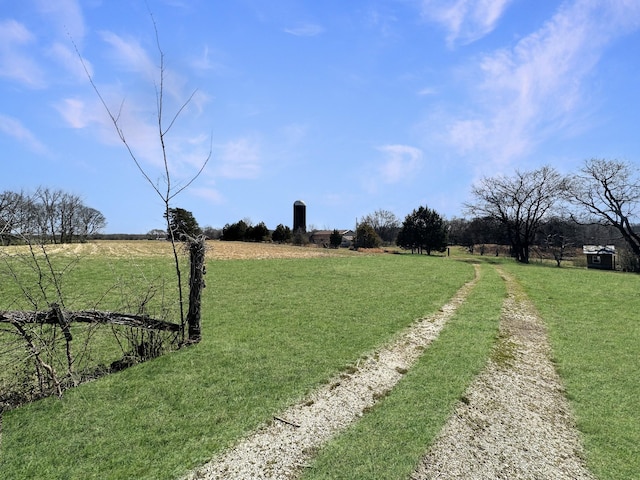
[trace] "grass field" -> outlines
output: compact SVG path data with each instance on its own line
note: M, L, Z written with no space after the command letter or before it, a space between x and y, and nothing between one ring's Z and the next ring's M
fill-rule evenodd
M434 258L392 255L380 256L354 255L320 258L274 258L262 260L209 261L203 308L203 342L192 348L185 349L67 392L62 400L51 398L5 413L0 468L10 478L174 478L210 457L296 399L370 351L417 318L436 311L474 273L471 265ZM99 255L81 259L65 282L70 291L90 290L99 296L102 271L111 272L102 289L109 288L113 279L125 275L134 265L148 276L169 275L170 264L155 260Z
M473 273L473 266L459 258L400 255L332 254L320 249L271 248L261 253L244 254L236 243L234 254L221 252L227 245L215 244L209 255L203 303L203 342L66 392L62 399L51 398L4 413L0 459L0 477L13 479L54 478L177 478L200 464L384 342L413 321L438 310ZM589 466L600 479L640 478L640 426L634 409L640 394L639 381L638 276L576 269L516 265L509 260L491 258L512 272L526 289L549 326L554 356L586 443ZM386 478L406 478L407 469L438 430L456 398L481 367L494 338L503 290L490 262L485 263L481 283L439 339L389 396L320 455L308 478L351 478L350 471L384 471ZM64 278L69 308L135 305L151 281L159 288L151 308L160 310L173 303L171 267L164 242L135 242L133 246L117 243L54 251L56 261L79 260ZM0 287L0 310L17 308L20 295L3 277ZM418 419L430 428L416 433L403 427L402 419ZM442 376L437 388L424 381L425 371ZM394 451L387 446L406 442L409 448Z

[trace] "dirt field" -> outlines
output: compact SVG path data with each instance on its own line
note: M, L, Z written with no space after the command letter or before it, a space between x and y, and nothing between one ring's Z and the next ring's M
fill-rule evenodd
M313 246L302 247L298 246L262 243L235 242L207 241L207 258L213 260L249 259L292 258L304 258L352 255L358 253L345 249L329 249ZM46 251L50 254L56 254L60 253L72 256L80 256L103 255L111 257L150 257L171 255L171 246L170 242L146 240L126 241L108 240L104 241L93 241L81 244L46 245ZM4 253L13 254L26 250L26 246L18 247L3 247Z

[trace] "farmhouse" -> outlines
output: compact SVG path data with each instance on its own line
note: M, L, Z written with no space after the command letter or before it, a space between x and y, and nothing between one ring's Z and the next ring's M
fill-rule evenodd
M330 237L334 230L314 230L309 237L309 241L314 244L324 246L326 247L330 245ZM341 247L349 247L356 233L351 230L340 230L339 228L338 232L342 235L342 240Z
M611 270L615 270L615 245L609 245L603 246L601 245L583 245L583 252L587 257L587 268Z

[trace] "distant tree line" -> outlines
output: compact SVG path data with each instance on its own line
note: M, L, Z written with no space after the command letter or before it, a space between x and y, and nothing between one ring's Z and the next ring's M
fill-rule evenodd
M559 265L563 249L571 245L596 244L613 244L624 248L624 257L632 259L622 268L640 272L640 231L637 224L640 204L640 175L638 169L628 162L602 159L589 159L574 175L562 176L553 168L545 166L533 171L516 171L512 177L502 175L483 179L471 189L474 200L466 205L466 211L475 217L469 222L459 221L451 225L460 244L496 243L509 245L513 256L519 262L528 264L531 247L544 247L552 251Z
M511 176L501 175L483 178L472 187L472 201L464 205L468 217L449 220L427 206L420 206L407 215L401 223L392 212L380 209L358 220L352 246L356 248L372 248L394 244L413 253L443 252L451 244L466 246L472 252L476 249L483 255L491 244L499 252L504 250L520 263L528 263L533 250L550 254L559 265L569 249L588 244L604 245L613 244L620 247L626 270L640 271L640 229L637 224L640 202L640 173L631 163L614 160L592 159L585 162L576 174L564 176L548 165L532 171L517 171ZM222 241L272 242L304 244L309 242L307 232L293 232L281 223L271 232L263 222L254 225L247 219L231 224L226 224L221 233L210 228ZM330 246L337 247L343 242L339 230L334 230L330 238Z
M495 245L498 251L506 247L508 253L520 263L528 263L533 250L552 255L559 265L569 249L588 244L613 244L620 248L619 260L624 261L623 269L640 272L640 229L637 223L640 204L640 172L633 164L616 160L590 159L575 174L564 176L548 165L532 171L516 171L513 176L500 175L481 179L472 189L473 200L464 206L469 218L446 220L438 213L423 205L416 209L401 223L387 211L379 210L362 218L357 226L356 245L371 247L389 243L395 238L396 245L416 253L429 253L444 250L448 244L466 245L472 252L477 248L482 255L490 245Z
M100 232L106 225L106 220L102 213L95 209L85 205L79 196L60 190L55 190L44 187L40 187L32 194L8 191L0 193L0 244L5 245L30 241L56 244L78 242L83 242L92 236Z
M386 210L378 210L371 214L365 216L358 221L354 238L351 247L356 248L377 248L384 245L391 245L397 242L401 247L410 249L414 252L431 254L432 251L442 251L446 248L447 242L446 222L438 213L425 207L419 207L401 223L393 213ZM255 226L247 219L230 224L226 224L222 230L220 241L232 241L292 243L296 245L303 245L309 243L309 237L313 232L309 233L301 231L292 232L289 227L280 224L271 232L262 221ZM342 234L335 228L329 236L329 248L339 248L343 241Z
M263 221L255 225L248 219L244 219L234 223L225 225L222 230L219 239L223 241L263 242L288 243L300 244L306 242L299 238L303 233L308 244L308 238L305 232L292 232L291 228L282 224L278 224L272 232Z
M232 224L226 224L222 230L222 236L219 238L224 241L264 242L272 239L271 233L264 222L259 222L256 226L252 225L250 221L246 220L241 220Z

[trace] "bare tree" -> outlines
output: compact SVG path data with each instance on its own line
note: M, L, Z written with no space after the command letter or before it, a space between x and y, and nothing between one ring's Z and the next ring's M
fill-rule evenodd
M27 202L27 198L22 192L18 193L9 191L6 191L0 194L0 245L9 244L17 233L21 233L25 225L24 219L25 211L25 205Z
M394 243L399 231L401 227L401 223L394 213L390 211L382 209L379 209L374 212L363 217L360 221L360 223L366 223L371 225L382 241L388 244Z
M67 193L63 193L60 198L59 206L57 216L59 220L59 243L71 243L77 235L78 220L83 206L82 202L79 196Z
M196 173L187 181L181 184L175 184L172 179L170 171L170 162L166 146L167 136L181 114L190 103L196 93L195 89L171 116L167 117L164 108L164 85L166 73L164 62L164 53L161 47L157 25L153 16L150 11L159 59L158 76L154 83L156 98L157 133L161 151L164 170L163 175L163 182L154 182L139 160L131 144L128 142L120 120L123 104L121 104L118 111L113 110L107 103L97 86L77 47L74 42L74 47L91 85L100 100L110 119L119 138L125 147L129 155L144 178L163 202L164 210L164 216L167 221L167 229L172 246L178 288L181 328L184 337L185 324L184 301L181 272L178 253L178 242L170 226L170 206L172 201L198 178L206 166L211 156L211 145L208 153Z
M640 182L638 169L627 162L602 159L590 159L585 162L578 175L575 176L568 190L568 198L571 203L582 210L574 218L579 222L614 227L620 234L636 257L640 258L640 235L634 230L632 221L638 221L638 208L640 204Z
M535 240L536 234L542 222L551 214L556 203L561 199L567 181L554 169L546 166L537 170L526 172L517 171L513 177L499 176L481 179L479 183L472 188L472 194L476 199L475 203L469 203L465 205L466 209L471 215L496 219L503 226L511 244L512 253L518 262L529 263L529 249Z
M82 242L91 236L101 231L106 226L106 220L103 214L97 210L89 207L85 206L81 207L75 220L76 232Z
M60 230L61 222L59 214L61 201L64 194L63 190L54 190L44 187L39 187L34 194L34 199L38 202L40 206L38 214L38 221L40 229L40 235L42 239L49 237L52 243L57 243L57 234Z
M6 191L0 194L0 243L7 243L13 241L20 243L68 243L76 241L84 241L91 235L100 231L106 225L106 220L101 212L85 205L79 196L59 190L54 190L44 187L39 187L34 194L17 193Z
M561 262L565 260L571 248L575 246L577 242L577 237L580 226L573 221L567 218L554 216L548 219L541 225L538 236L537 249L541 256L548 254L552 255L555 261L557 267L561 267Z

